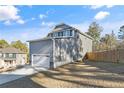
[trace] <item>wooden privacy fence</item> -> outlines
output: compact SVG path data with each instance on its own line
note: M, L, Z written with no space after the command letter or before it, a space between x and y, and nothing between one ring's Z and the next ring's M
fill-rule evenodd
M91 52L87 53L87 56L88 60L94 61L98 61L109 62L122 63L124 63L124 49L116 49L114 50L105 51L99 52Z

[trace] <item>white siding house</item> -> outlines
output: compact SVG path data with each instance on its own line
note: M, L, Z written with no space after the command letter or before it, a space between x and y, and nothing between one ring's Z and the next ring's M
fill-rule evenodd
M31 64L34 66L40 66L44 68L55 68L62 65L72 62L79 61L77 60L82 60L86 53L92 51L92 38L86 34L85 34L81 32L77 29L63 23L62 24L56 25L52 32L48 33L47 37L40 39L27 41L29 42L30 58Z
M0 68L4 68L15 67L20 65L24 65L27 61L27 54L23 52L18 49L11 47L6 47L8 48L4 48L0 49Z

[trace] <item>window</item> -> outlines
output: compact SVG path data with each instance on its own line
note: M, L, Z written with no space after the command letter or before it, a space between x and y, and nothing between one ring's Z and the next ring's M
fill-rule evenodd
M68 30L67 32L67 36L72 36L73 35L73 31L72 30Z
M65 30L67 31L55 32L52 34L51 33L51 37L58 37L69 36L73 36L73 30Z
M63 31L63 36L66 36L66 31Z
M72 36L73 32L72 34L72 30L70 30L70 36Z
M16 58L16 54L14 52L13 57Z
M67 36L70 36L70 31L67 31Z
M12 59L13 55L14 54L9 54L9 58L10 56Z
M12 53L7 53L6 55L5 53L5 58L16 58L16 54L14 53L10 54Z
M63 32L58 32L58 36L63 36Z
M2 57L2 53L0 53L0 57Z
M58 32L58 36L61 36L61 32Z
M61 36L63 36L63 32L61 32Z

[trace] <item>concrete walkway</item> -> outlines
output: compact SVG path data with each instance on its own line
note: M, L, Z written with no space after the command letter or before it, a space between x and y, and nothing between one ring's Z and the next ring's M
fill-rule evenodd
M24 77L30 75L37 73L40 71L46 70L47 69L40 68L36 67L38 68L35 67L35 68L28 65L29 66L25 66L22 68L17 69L13 71L4 72L0 73L0 85L14 80Z

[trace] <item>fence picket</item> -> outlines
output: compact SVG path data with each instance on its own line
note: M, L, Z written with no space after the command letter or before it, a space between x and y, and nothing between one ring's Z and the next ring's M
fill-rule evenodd
M113 63L117 62L124 63L124 49L116 49L114 50L105 51L97 52L91 52L87 53L88 57L88 60L94 61L98 61L111 62L115 62Z

